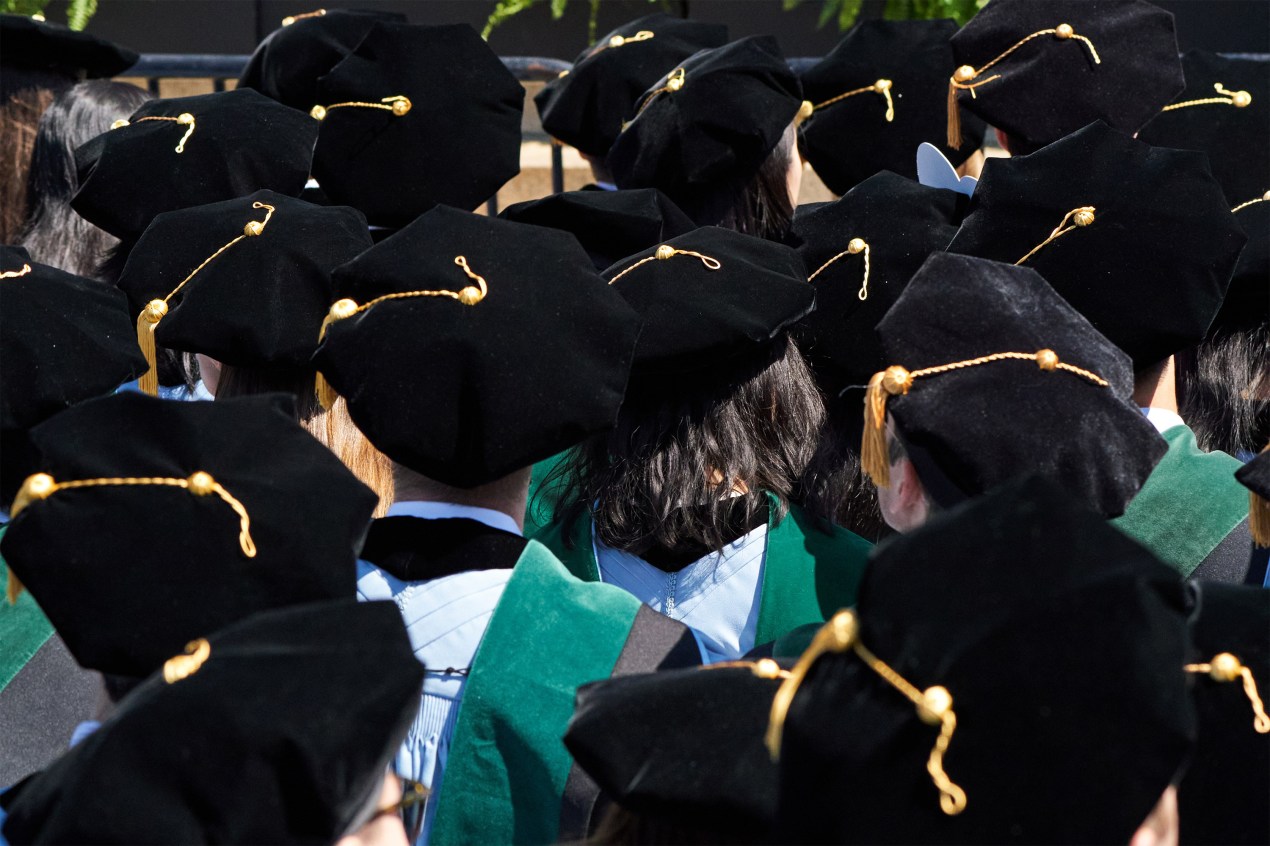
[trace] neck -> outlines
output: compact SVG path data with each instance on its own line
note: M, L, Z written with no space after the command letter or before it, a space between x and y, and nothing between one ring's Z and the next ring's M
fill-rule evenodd
M454 487L419 474L399 464L394 464L395 495L396 501L442 502L489 509L509 515L523 532L524 516L527 505L531 468L527 467L487 484L471 488Z
M589 164L593 178L596 183L603 183L611 185L615 184L612 174L608 170L604 163L604 158L581 154L585 161Z
M1136 375L1133 400L1139 407L1164 409L1177 413L1179 409L1176 387L1176 365L1174 355L1157 364L1140 372Z

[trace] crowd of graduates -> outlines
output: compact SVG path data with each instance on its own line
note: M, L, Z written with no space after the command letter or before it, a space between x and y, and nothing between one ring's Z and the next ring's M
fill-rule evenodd
M319 843L330 844L975 843L1268 844L1270 824L1270 61L1178 50L1173 16L1143 0L990 0L970 22L862 20L819 62L790 65L774 41L658 12L603 36L532 98L544 130L590 165L594 185L478 214L519 171L526 89L472 29L368 11L318 10L289 17L259 45L232 91L162 99L116 80L138 57L123 47L19 15L0 16L0 240L0 556L0 843ZM838 199L798 205L810 169Z

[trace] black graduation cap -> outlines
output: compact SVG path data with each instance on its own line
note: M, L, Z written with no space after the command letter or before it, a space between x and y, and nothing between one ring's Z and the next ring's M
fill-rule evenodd
M639 321L620 295L605 285L572 234L491 218L438 206L334 272L337 295L315 363L328 385L347 399L349 414L374 445L396 462L451 486L472 487L493 481L557 453L614 424L625 389ZM326 404L334 400L328 390L318 391Z
M623 808L679 830L702 830L729 837L728 842L765 842L775 813L777 770L763 742L772 700L786 671L772 658L754 662L731 662L707 667L625 676L584 685L577 692L575 711L563 739L577 763L595 780L605 795Z
M830 400L836 399L848 386L864 386L874 373L889 366L874 328L930 254L944 249L955 234L965 205L965 196L948 190L923 186L908 178L884 171L865 179L834 202L799 207L792 224L790 238L806 265L816 296L816 309L802 319L794 331L800 349L816 371L818 382ZM854 409L858 409L859 394L854 394Z
M1270 547L1270 448L1266 449L1235 472L1236 479L1250 491L1250 514L1249 518L1250 530L1255 544L1262 547Z
M1129 135L1137 131L1184 87L1172 14L1142 0L993 0L950 39L956 63L948 68L949 144L957 137L957 104L1009 135L1014 153L1027 153L1099 119Z
M625 121L633 117L643 93L698 50L719 47L727 42L727 26L685 20L673 15L657 13L626 23L601 38L576 58L571 69L549 83L534 97L544 130L553 137L591 156L603 158L616 140Z
M985 166L964 222L948 250L1034 268L1105 336L1131 356L1135 369L1147 368L1202 339L1222 303L1245 237L1202 153L1151 147L1097 122L1031 155L990 160Z
M369 10L321 10L284 18L282 25L257 46L241 75L237 87L254 89L281 103L306 112L318 102L317 81L352 51L376 22L406 23L407 18L401 14Z
M942 506L976 496L1028 471L1059 484L1088 507L1108 517L1121 515L1166 450L1166 445L1132 400L1133 372L1128 358L1067 303L1034 270L948 253L931 254L877 327L883 351L891 365L871 378L865 401L865 431L860 463L881 487L889 483L884 431L888 411L929 494Z
M1270 275L1270 190L1264 197L1235 206L1231 211L1249 238L1240 254L1222 305L1209 329L1210 335L1219 330L1247 330L1270 321L1270 297L1267 292Z
M839 196L881 169L916 179L916 149L923 141L936 145L954 166L961 164L980 147L985 129L983 122L970 115L961 124L962 141L956 148L946 144L946 99L948 68L954 65L948 39L958 30L953 20L906 21L870 20L858 23L823 59L801 74L804 97L813 104L812 115L800 127L800 149L827 187Z
M143 334L152 332L161 347L207 355L234 366L306 366L318 344L318 334L333 298L332 270L372 246L363 214L349 207L319 206L269 191L258 191L250 196L162 214L152 222L130 253L118 284L129 296L133 314L141 315L153 301L164 305L151 308L138 327ZM161 316L156 324L149 317Z
M10 503L27 475L36 471L36 455L28 437L29 429L76 403L107 394L143 373L147 365L137 346L125 296L115 288L31 261L25 249L0 247L0 310L5 328L0 339L0 507Z
M563 192L509 206L499 215L506 220L564 230L573 234L586 250L597 270L602 271L625 257L692 231L697 227L673 202L658 190L650 188L612 191L586 190Z
M936 517L923 528L878 547L863 578L857 610L837 614L817 635L773 704L770 744L780 754L779 836L790 842L911 843L1127 843L1182 767L1196 730L1185 670L1187 644L1184 591L1175 571L1047 481L1033 476Z
M518 173L524 88L469 25L424 26L379 21L372 25L355 50L317 82L317 100L310 113L321 123L312 172L331 201L359 208L375 224L397 228L438 203L472 210Z
M249 195L263 188L298 197L307 181L317 130L315 122L303 113L280 104L255 91L245 89L196 96L148 101L114 128L79 147L75 153L79 188L71 204L83 218L121 239L134 241L158 213Z
M801 87L772 36L752 36L696 54L665 73L644 95L634 117L614 144L606 161L619 188L659 187L700 225L718 224L732 204L735 192L755 175L802 107Z
M424 668L414 657L400 614L392 603L344 600L263 613L191 643L162 663L162 669L123 700L118 709L98 730L42 772L30 777L0 799L8 812L3 834L13 842L70 843L333 843L375 813L386 770L417 711Z
M1270 592L1259 586L1193 582L1194 609L1190 621L1193 661L1187 668L1192 674L1199 732L1196 747L1179 790L1180 841L1189 844L1262 844L1270 842L1270 814L1266 814L1265 799L1270 793L1270 721L1262 701L1258 711L1246 687L1250 680L1258 701L1270 691Z
M9 586L17 579L31 592L81 666L111 674L143 678L188 642L260 610L354 595L356 558L377 499L331 452L294 421L291 397L266 395L214 402L171 402L129 392L82 403L33 429L32 438L41 455L40 474L28 478L17 498L0 551L11 569Z
M603 273L611 286L640 314L643 324L635 354L635 366L657 380L669 373L717 372L718 365L763 355L814 307L814 294L798 254L786 246L719 227L705 227L619 261Z
M1261 197L1270 189L1270 61L1229 58L1205 51L1193 50L1181 57L1187 86L1177 98L1143 128L1138 137L1141 141L1156 146L1203 151L1207 153L1213 175L1221 184L1231 206Z
M48 72L76 79L113 77L133 66L140 56L133 51L85 32L75 31L63 26L36 20L25 15L3 14L0 18L0 38L4 46L0 66Z

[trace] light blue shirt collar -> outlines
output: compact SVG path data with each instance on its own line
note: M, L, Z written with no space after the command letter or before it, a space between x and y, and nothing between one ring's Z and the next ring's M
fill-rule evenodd
M408 500L395 502L389 506L386 517L408 516L426 519L447 519L460 518L474 520L492 528L523 536L523 532L513 517L505 513L492 509L446 502Z
M1173 428L1185 425L1184 420L1176 413L1167 409L1152 407L1140 409L1148 420L1157 430L1161 435Z

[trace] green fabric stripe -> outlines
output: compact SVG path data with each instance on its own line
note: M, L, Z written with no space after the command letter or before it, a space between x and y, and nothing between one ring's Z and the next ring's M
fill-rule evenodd
M1233 478L1241 463L1236 459L1222 452L1205 453L1198 448L1193 432L1187 426L1175 426L1162 434L1170 447L1122 516L1111 520L1112 524L1147 547L1187 578L1232 530L1248 515L1247 491Z
M476 654L461 704L429 844L553 844L558 832L561 796L573 761L560 739L573 712L575 692L580 685L608 677L624 646L640 603L626 592L611 586L578 582L542 544L530 543L517 563Z
M8 567L0 556L0 690L1 692L53 634L54 629L29 593L23 591L16 604L11 606L3 597L7 586L9 575ZM0 526L0 539L8 526Z

